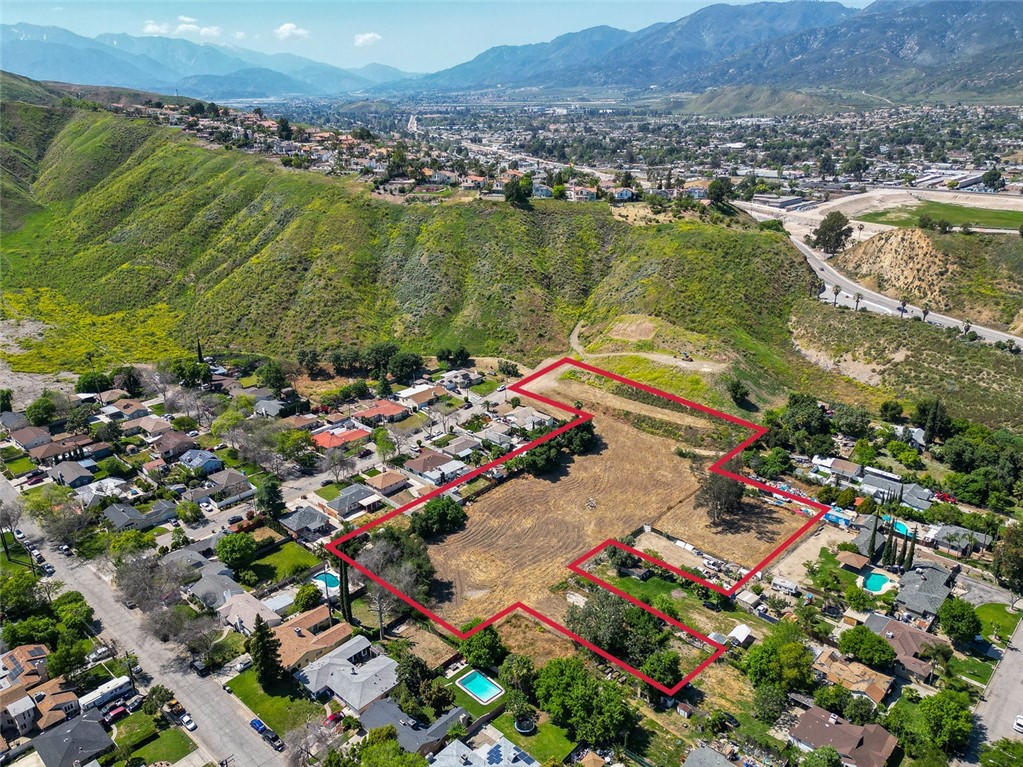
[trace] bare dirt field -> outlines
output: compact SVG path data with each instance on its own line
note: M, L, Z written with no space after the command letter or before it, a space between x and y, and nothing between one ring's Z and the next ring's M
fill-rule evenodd
M692 552L681 547L659 534L650 532L641 534L636 540L635 548L644 552L652 552L660 559L667 564L678 568L685 567L699 567L703 565L702 558L697 556Z
M535 665L539 667L552 659L569 657L575 653L574 643L564 636L550 629L528 616L520 613L514 613L496 625L497 632L505 646L513 653L527 656L533 659Z
M410 642L413 654L424 660L431 669L436 668L453 657L457 652L439 636L418 626L411 622L405 622L397 632L399 638Z
M786 507L778 507L764 500L747 497L742 511L727 516L715 525L711 523L706 512L689 504L679 504L659 517L652 523L656 528L679 538L716 557L749 568L759 563L809 520Z
M846 531L828 524L822 524L804 538L786 554L770 566L764 574L764 580L768 581L774 577L781 577L796 583L802 581L806 576L806 571L802 564L807 561L815 561L818 557L822 547L834 547L843 542L849 542L855 537L854 533Z

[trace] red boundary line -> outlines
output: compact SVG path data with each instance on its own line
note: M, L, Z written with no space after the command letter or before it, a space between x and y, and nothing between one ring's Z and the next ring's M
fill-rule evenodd
M675 694L726 652L726 647L584 570L582 564L609 546L616 546L642 559L727 596L732 597L751 579L818 522L830 508L820 503L770 486L724 468L725 464L767 433L766 428L729 414L682 398L566 356L509 386L508 390L572 414L575 418L560 427L472 471L389 513L338 538L327 545L328 550L460 639L464 639L520 610L666 694ZM711 655L673 687L665 687L634 667L589 642L538 611L520 602L511 605L464 633L424 605L401 591L342 552L339 545L482 474L487 471L593 418L592 414L526 390L527 384L565 365L576 367L746 428L751 434L712 465L709 470L759 489L817 509L817 513L729 589L677 568L613 539L608 539L568 564L568 569L714 648Z

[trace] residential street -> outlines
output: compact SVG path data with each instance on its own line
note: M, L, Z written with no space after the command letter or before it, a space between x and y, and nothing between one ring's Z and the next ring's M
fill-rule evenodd
M115 594L95 564L61 556L46 545L41 545L42 536L35 522L26 515L19 525L40 547L57 572L53 577L64 582L68 589L79 590L93 607L102 627L101 638L114 644L119 652L131 651L135 653L143 670L152 676L150 684L162 684L172 690L198 724L197 730L189 734L215 763L231 756L231 765L238 767L283 766L284 758L263 741L247 724L253 715L231 695L221 688L221 681L214 676L201 679L187 670L188 657L177 645L160 642L141 628L142 614L137 610L129 610L117 601ZM17 500L17 493L6 479L0 477L0 500Z
M962 765L978 765L980 744L993 742L1002 738L1023 739L1023 734L1014 732L1013 723L1016 716L1023 714L1023 652L1019 649L1023 641L1023 620L1017 626L1010 645L999 665L982 700L976 708L976 723L968 754L958 762Z

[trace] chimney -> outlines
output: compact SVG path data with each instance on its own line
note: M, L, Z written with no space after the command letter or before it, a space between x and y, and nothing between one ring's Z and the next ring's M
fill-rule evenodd
M301 627L297 626L296 625L293 629L297 637L298 636L302 636L302 631Z

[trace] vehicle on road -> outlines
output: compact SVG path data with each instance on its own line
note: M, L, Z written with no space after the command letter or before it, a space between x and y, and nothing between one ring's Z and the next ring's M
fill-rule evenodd
M209 675L210 671L209 667L200 659L195 659L190 664L190 669L196 673L200 677L204 677Z
M180 716L180 723L187 731L192 731L196 730L197 726L195 722L189 714L186 713Z
M53 576L55 573L55 569L52 564L46 563L42 567L43 572L48 576Z
M23 540L26 538L26 534L21 530L15 527L14 535L17 540Z
M1014 730L1017 732L1023 733L1023 715L1016 715L1013 725Z
M261 737L272 747L279 752L284 750L284 743L276 733L271 729L267 728L261 733Z
M264 723L258 718L255 718L250 721L250 725L257 733L261 734L268 729Z
M171 714L177 716L183 715L185 712L184 708L177 699L173 698L166 703L167 711Z
M228 518L228 524L236 524L244 520L243 516L238 515L234 515Z

